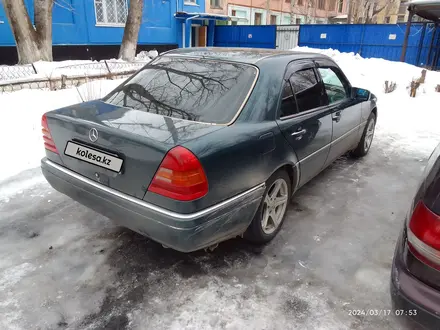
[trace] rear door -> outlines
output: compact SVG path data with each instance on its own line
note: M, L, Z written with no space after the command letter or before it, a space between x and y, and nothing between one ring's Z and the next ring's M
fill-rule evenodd
M277 117L277 122L285 137L294 150L298 158L300 170L300 185L303 185L321 171L326 161L329 151L332 134L332 122L331 113L326 106L327 99L321 83L319 83L315 65L312 61L297 61L290 64L285 75L284 82L281 105Z
M330 164L337 158L356 146L359 140L359 133L362 110L362 104L351 97L351 86L347 79L340 69L332 62L326 60L317 60L317 69L319 76L323 83L326 95L331 113L333 126L332 143L326 165Z

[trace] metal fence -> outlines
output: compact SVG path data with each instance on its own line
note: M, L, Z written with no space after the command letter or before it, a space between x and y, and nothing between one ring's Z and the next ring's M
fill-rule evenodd
M300 31L299 45L315 48L329 49L328 48L336 49L342 52L355 52L366 58L381 58L393 61L399 61L401 56L404 41L406 24L337 24L335 25L302 25ZM440 51L440 29L433 24L427 24L414 23L411 27L408 42L408 48L405 62L415 65L439 69L439 64L438 55Z
M276 25L257 26L241 25L234 26L220 25L215 25L214 41L214 45L222 47L237 47L260 48L276 48Z
M65 66L57 67L52 72L53 76L58 76L62 75L73 76L94 75L99 74L111 74L136 71L140 69L149 62L131 62L109 61L101 61L103 62L84 63Z
M291 49L298 45L303 46L326 49L331 48L344 52L355 52L366 58L381 58L393 61L400 61L405 34L406 24L310 24L297 26L284 25L249 26L245 25L229 26L216 26L215 33L215 46L235 47L274 48L284 50ZM408 48L405 62L415 65L436 69L440 69L440 26L426 23L413 23L411 27L408 42Z
M32 64L28 64L30 65L22 65L8 66L0 65L0 81L18 79L24 78L37 74L37 72Z
M285 50L289 50L298 46L300 25L278 25L276 31L276 49Z
M24 66L4 66L0 67L0 93L9 92L25 89L46 89L55 90L78 86L90 81L97 80L123 78L128 77L146 65L147 62L134 62L130 63L115 61L104 61L97 63L84 63L60 67L56 68L44 76L35 69L31 74L27 71L20 71Z

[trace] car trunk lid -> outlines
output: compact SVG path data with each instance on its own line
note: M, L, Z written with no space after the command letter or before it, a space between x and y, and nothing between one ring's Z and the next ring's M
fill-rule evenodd
M223 128L224 126L189 121L133 109L120 107L100 101L93 101L53 111L46 114L47 120L51 135L58 151L59 157L50 157L55 161L81 175L117 190L138 198L142 199L154 175L166 153L172 148L185 142ZM109 159L112 163L106 164Z

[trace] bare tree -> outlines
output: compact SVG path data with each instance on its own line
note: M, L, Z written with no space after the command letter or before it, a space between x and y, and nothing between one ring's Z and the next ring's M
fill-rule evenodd
M290 3L290 24L296 24L295 19L295 15L296 1L298 0L291 0Z
M265 6L267 15L266 20L266 24L269 25L271 24L271 20L270 7L270 2L271 2L270 0L266 0Z
M318 3L318 1L314 0L303 0L302 5L298 5L298 0L290 0L290 18L291 24L295 24L295 16L300 15L305 16L305 23L307 24L311 22L311 18L316 16L316 12ZM334 11L335 8L331 8L327 7L327 2L324 9L326 12L326 17L330 16L329 15L329 11ZM335 4L336 8L336 2L329 2Z
M124 34L119 54L119 58L129 61L135 60L137 44L139 32L142 20L143 9L144 5L144 0L130 0L129 10L127 19L124 31Z
M33 26L23 0L2 0L7 17L15 39L19 62L22 64L31 63L39 60L52 61L52 16L53 0L34 0L34 17L35 27Z
M354 23L367 23L365 24L373 23L376 16L381 12L386 9L389 11L395 4L397 0L390 0L386 1L382 0L351 0L350 11L349 16L353 18Z

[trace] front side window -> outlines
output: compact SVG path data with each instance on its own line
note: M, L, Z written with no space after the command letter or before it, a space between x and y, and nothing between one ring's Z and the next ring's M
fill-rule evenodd
M331 68L317 68L322 78L328 98L329 104L332 104L345 99L349 97L349 87L347 82L343 78L338 76L337 72Z
M298 110L300 112L311 110L325 105L322 95L323 93L322 89L322 85L318 81L314 69L306 69L295 72L291 75L290 80L293 90L297 104Z
M94 0L95 7L96 23L99 24L120 25L124 25L126 21L128 13L128 7L127 0Z
M255 67L247 64L203 59L191 59L169 56L165 56L147 66L106 97L103 101L114 105L175 118L179 118L193 121L220 124L228 124L238 112L252 88L258 73Z

